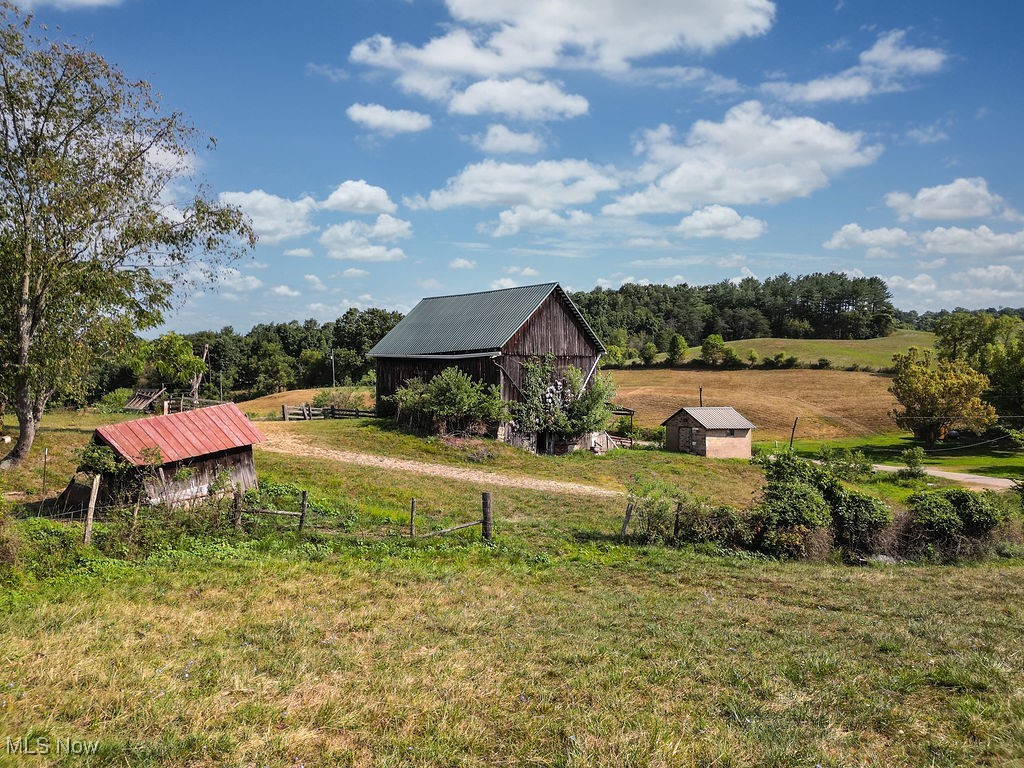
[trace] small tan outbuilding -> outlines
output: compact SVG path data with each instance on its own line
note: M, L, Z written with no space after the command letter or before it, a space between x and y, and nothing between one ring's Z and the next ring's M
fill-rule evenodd
M668 450L684 452L714 458L751 458L753 424L731 407L683 407L661 424L666 428L666 446Z

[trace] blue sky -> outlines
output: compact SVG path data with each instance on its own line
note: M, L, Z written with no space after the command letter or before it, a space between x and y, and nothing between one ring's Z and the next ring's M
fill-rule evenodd
M182 331L294 319L332 319L354 305L409 309L422 296L551 281L575 290L633 282L691 282L837 270L885 277L900 308L1024 306L1024 164L1020 147L1024 101L1020 4L1012 1L903 3L845 0L368 0L248 3L139 0L38 0L30 5L41 21L83 39L130 75L146 79L218 143L195 159L199 174L219 197L248 211L261 237L252 256L223 271L221 285L184 298L167 326Z

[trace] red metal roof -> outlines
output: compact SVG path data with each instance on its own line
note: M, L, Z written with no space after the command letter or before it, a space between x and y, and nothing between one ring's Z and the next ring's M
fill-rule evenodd
M262 442L263 437L233 402L179 413L145 418L97 428L95 434L123 458L136 465L151 463L153 453L158 450L162 463L170 463Z

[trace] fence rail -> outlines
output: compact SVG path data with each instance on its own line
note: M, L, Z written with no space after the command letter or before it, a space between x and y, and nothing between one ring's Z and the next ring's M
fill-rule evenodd
M347 408L339 408L330 406L324 407L314 407L305 403L299 406L281 405L282 418L284 421L333 419L356 418L373 417L377 415L375 410L367 410Z
M408 534L411 539L422 539L445 534L471 527L480 526L482 540L489 543L493 543L493 512L491 492L483 492L481 496L481 519L457 525L445 529L416 534L416 498L411 499Z

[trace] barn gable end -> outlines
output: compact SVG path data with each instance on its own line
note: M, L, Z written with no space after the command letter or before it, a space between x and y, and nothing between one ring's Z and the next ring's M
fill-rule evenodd
M605 348L566 293L556 282L478 293L425 298L368 353L377 362L377 411L387 416L393 411L386 399L413 376L428 380L450 366L458 367L479 381L498 385L505 400L517 399L522 376L521 364L529 359L553 356L559 371L573 364L590 375Z

